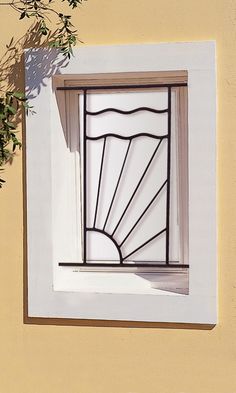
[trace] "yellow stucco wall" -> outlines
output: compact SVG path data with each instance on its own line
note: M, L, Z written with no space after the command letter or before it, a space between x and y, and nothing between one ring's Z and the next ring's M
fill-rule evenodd
M218 112L218 191L219 259L219 324L212 330L141 328L24 325L22 312L23 304L23 227L22 158L20 153L4 174L7 184L0 193L0 378L0 393L189 393L236 393L236 176L236 0L217 0L89 0L80 10L75 12L76 23L79 28L81 39L87 44L103 44L209 40L217 41ZM6 6L0 8L1 33L0 56L5 52L5 45L12 36L22 37L28 22L13 22L10 29L8 17L15 15Z

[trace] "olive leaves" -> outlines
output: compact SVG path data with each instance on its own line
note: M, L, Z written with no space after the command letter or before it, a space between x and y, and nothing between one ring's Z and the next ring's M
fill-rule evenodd
M12 6L20 15L19 19L21 20L25 18L33 18L37 21L38 25L38 33L43 37L49 36L51 31L49 24L50 20L49 18L50 14L56 15L58 22L58 27L54 34L49 38L49 46L59 49L63 54L65 56L70 59L71 55L73 54L72 47L76 44L77 40L77 31L74 27L71 22L71 15L65 15L61 13L56 11L52 4L54 4L52 0L20 0L22 1L12 3ZM86 0L60 0L63 2L67 2L72 9L76 8L80 5Z

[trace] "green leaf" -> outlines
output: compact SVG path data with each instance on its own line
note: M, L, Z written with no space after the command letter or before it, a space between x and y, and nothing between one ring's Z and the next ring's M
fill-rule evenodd
M22 19L26 16L26 12L24 10L21 14L19 19L21 20Z
M11 122L6 122L7 126L12 129L15 129L16 128L14 124Z
M20 99L25 99L25 97L24 93L20 92L13 92L12 94L15 98Z
M8 111L13 115L15 115L17 111L16 108L15 108L12 106L7 106Z

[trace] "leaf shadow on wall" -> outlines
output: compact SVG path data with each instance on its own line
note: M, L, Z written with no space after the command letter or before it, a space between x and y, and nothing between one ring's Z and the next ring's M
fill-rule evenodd
M56 73L60 73L60 67L66 67L68 60L60 56L60 61L56 54L60 52L54 49L49 49L48 45L57 31L55 31L49 34L46 39L42 40L42 37L39 32L38 23L37 24L32 25L23 36L16 40L12 37L10 41L6 46L7 50L0 60L1 75L1 79L4 83L4 89L11 91L15 90L25 92L28 99L32 99L35 95L40 93L42 86L46 84L45 80ZM30 80L25 80L25 72L31 67ZM31 51L36 54L29 57L27 52L23 52L29 48L35 50ZM45 52L41 49L45 47ZM44 77L39 77L40 73ZM37 71L41 69L39 73Z

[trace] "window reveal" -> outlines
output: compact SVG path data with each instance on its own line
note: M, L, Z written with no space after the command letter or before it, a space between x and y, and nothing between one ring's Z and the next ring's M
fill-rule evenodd
M83 255L81 261L68 262L62 261L60 265L67 265L105 267L188 267L187 185L188 181L187 158L187 82L166 83L164 78L161 83L137 84L106 84L86 85L61 87L60 90L79 91L80 135L81 172L83 197L82 208Z

